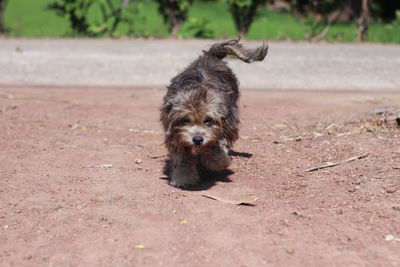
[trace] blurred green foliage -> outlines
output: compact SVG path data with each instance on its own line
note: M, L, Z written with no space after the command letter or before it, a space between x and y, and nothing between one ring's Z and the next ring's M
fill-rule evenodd
M54 0L46 6L48 9L56 11L58 15L67 19L70 23L74 36L104 36L117 37L121 36L121 32L116 30L119 27L124 27L128 29L127 35L131 36L135 36L134 24L138 21L143 24L146 18L140 15L143 8L143 3L137 3L136 6L132 0Z
M87 14L88 10L94 1L92 0L53 0L47 7L50 9L55 10L57 15L65 18L70 21L72 29L75 35L85 35L89 34L88 27L89 29L89 25L87 21Z
M189 19L186 24L186 29L189 33L189 35L191 35L196 38L213 38L214 36L214 31L208 27L209 22L210 21L206 19L202 19L193 17L194 18L189 18Z
M229 5L231 14L235 23L236 29L241 37L245 37L246 36L253 21L258 7L266 3L266 0L223 0Z
M104 37L110 36L115 37L129 36L134 37L149 37L164 38L170 35L169 27L158 10L160 5L155 0L133 0L121 13L119 23L113 28L115 20L111 17L112 11L105 1L92 0L95 2L87 9L85 23L89 26L84 30L89 33L82 35ZM47 8L48 4L55 3L51 0L13 0L8 3L4 16L4 20L8 36L45 37L70 37L79 35L73 27L69 17L57 15L54 11ZM238 38L238 32L230 8L226 2L218 1L194 1L187 13L187 18L177 32L177 36L181 38ZM290 11L271 11L263 5L256 9L253 21L248 30L246 38L250 39L287 40L304 40L304 30L295 18L291 15ZM400 43L400 19L389 22L384 22L377 19L370 23L369 32L369 41L380 42ZM357 22L338 22L326 33L325 40L332 42L354 42L356 37ZM121 5L122 0L110 0L116 9ZM104 18L100 3L103 3L107 13L107 19Z
M169 33L172 37L176 37L179 30L183 22L186 20L187 14L192 4L193 0L154 0L159 4L158 9L164 20L168 28Z

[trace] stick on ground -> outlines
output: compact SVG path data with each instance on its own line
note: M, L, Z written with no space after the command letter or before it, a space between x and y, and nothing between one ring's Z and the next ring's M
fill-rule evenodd
M309 172L325 168L332 167L345 163L353 161L358 159L362 159L368 156L368 153L360 156L356 156L342 161L336 163L332 163L326 164L319 166L311 168L306 170L306 172Z
M208 198L219 201L225 203L237 205L244 205L251 206L255 205L253 204L258 198L255 196L250 196L249 198L242 200L228 200L224 199L214 196L206 194L202 194L202 196Z

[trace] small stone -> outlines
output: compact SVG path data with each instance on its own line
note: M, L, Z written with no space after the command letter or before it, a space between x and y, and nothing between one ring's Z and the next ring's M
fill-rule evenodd
M389 241L394 240L394 236L392 235L385 235L385 237L384 237L386 241Z
M288 248L290 249L286 249L286 252L289 254L294 254L295 250L292 248Z
M389 194L394 193L397 191L397 187L395 185L391 184L384 186L384 188L386 192L387 193L391 193Z
M348 189L348 192L352 193L356 191L356 188L354 187L352 187Z
M110 164L104 164L100 165L100 168L110 168L114 165Z
M142 159L138 158L136 159L135 160L136 165L137 164L141 164L143 161Z
M389 114L393 114L394 110L394 108L390 108L392 107L388 108L377 108L372 110L371 112L372 114L381 115L386 113Z
M282 225L289 226L289 224L288 219L284 219L286 220L281 221Z
M79 124L75 124L71 125L70 123L70 128L73 130L75 130L79 128Z

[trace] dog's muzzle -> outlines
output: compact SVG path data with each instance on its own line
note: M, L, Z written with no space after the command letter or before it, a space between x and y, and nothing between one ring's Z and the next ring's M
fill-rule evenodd
M199 136L196 136L192 138L193 144L197 146L203 145L202 144L204 140L203 137Z

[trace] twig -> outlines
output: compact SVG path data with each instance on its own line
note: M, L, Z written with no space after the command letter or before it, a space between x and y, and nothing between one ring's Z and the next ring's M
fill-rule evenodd
M251 196L244 200L228 200L224 199L214 196L206 194L202 194L201 196L215 200L225 203L236 205L243 205L250 206L254 206L253 202L254 202L259 198L255 196Z
M339 162L333 163L331 163L315 167L311 168L306 170L306 172L309 172L325 168L332 167L345 163L353 161L358 159L362 159L368 156L368 152L367 154L359 156L356 156Z
M151 159L154 159L166 157L169 155L165 154L163 155L149 156Z

